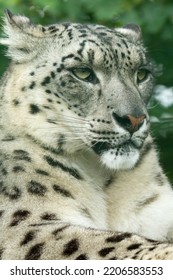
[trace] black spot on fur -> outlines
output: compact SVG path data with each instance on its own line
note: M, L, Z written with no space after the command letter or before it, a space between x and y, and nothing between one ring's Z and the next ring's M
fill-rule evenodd
M47 89L44 91L49 94L53 93L50 91L52 90Z
M39 243L37 244L32 247L31 247L29 251L25 257L25 260L38 260L41 256L43 249L44 243Z
M55 70L59 73L64 69L64 65L62 64Z
M48 109L52 109L48 106L43 106L43 108Z
M0 218L1 218L4 212L4 210L0 210Z
M57 28L55 28L51 30L50 33L54 33L60 30Z
M21 196L21 190L17 187L15 186L8 188L5 186L4 185L2 181L0 181L0 193L2 193L10 199L12 200L17 199Z
M65 165L58 161L53 159L52 157L48 156L44 156L44 158L50 166L55 167L61 168L63 171L67 172L71 175L77 179L81 180L82 178L78 171L76 169L67 167Z
M21 103L16 99L14 99L13 102L14 106L17 106Z
M2 175L7 175L8 173L6 169L4 168L3 167L0 171Z
M106 181L105 185L106 189L108 187L113 183L114 179L115 178L111 177Z
M43 196L44 196L44 195L47 190L47 188L42 184L40 184L40 183L33 180L31 180L28 184L28 192L36 195Z
M88 258L86 254L82 254L78 256L75 260L87 260Z
M56 236L58 234L70 226L68 225L66 225L61 227L57 229L56 229L51 233Z
M65 87L66 86L66 82L64 81L63 81L60 83L62 87Z
M21 149L17 149L13 151L15 155L16 154L22 156L27 156L30 154L26 151Z
M53 187L54 191L66 197L70 197L73 198L73 197L70 192L56 184L54 184Z
M113 248L115 247L107 247L102 249L98 252L101 257L105 257L106 256L115 249Z
M52 70L51 75L51 76L54 80L55 77L55 74Z
M21 149L17 149L19 150L14 150L13 154L14 152L14 159L17 160L22 160L26 161L31 162L31 158L29 157L29 153L28 152Z
M16 186L13 187L8 191L5 192L5 195L9 197L11 200L15 200L19 198L21 195L21 190Z
M40 112L40 110L38 106L34 104L30 104L30 113L32 114L36 114Z
M77 239L73 239L70 241L64 246L63 255L69 256L75 253L79 248L79 241Z
M23 172L25 171L24 167L20 166L14 166L12 171L16 173Z
M50 119L47 119L47 122L50 123L57 124L57 122Z
M121 52L121 56L123 60L125 57L125 53Z
M158 199L159 195L160 194L155 194L152 196L147 198L143 201L141 201L139 202L137 207L139 210L146 206L147 205L148 205L154 202Z
M150 246L149 251L152 251L157 247L155 246L152 247L151 248Z
M65 143L65 139L64 135L60 134L59 136L58 143L58 151L61 152L63 151L63 146ZM58 100L57 103L59 103Z
M4 192L5 188L4 186L4 182L2 181L0 181L0 193Z
M27 218L30 214L30 212L26 210L20 210L16 211L13 215L13 218L11 223L10 226L16 226L21 222L27 219Z
M51 78L52 77L48 76L46 77L45 77L41 84L43 86L45 86L50 83L51 79Z
M49 221L47 222L38 223L30 224L31 227L37 227L35 228L39 227L48 226L46 225L50 226L52 224L53 225L56 223L52 222Z
M123 233L121 234L109 237L104 241L112 243L117 243L123 241L125 239L130 238L132 234L130 233Z
M40 169L36 169L35 172L41 175L45 176L49 176L49 173L46 171Z
M33 82L29 85L29 89L34 89L36 85L35 81L31 81Z
M137 166L139 166L142 162L144 157L150 152L153 147L153 143L152 142L148 142L150 143L147 143L144 147L142 151L139 159L136 165Z
M139 248L142 244L140 243L134 243L136 244L129 245L127 248L127 250L134 250Z
M156 180L159 185L162 186L165 184L165 181L161 172L158 172L155 177Z
M66 56L63 56L62 58L62 62L63 62L67 59L73 58L74 56L74 54L70 54Z
M56 215L52 213L44 213L41 217L42 220L57 220Z
M2 259L2 255L4 251L1 247L0 249L0 261Z
M35 238L35 233L37 232L33 231L29 231L28 234L27 232L24 238L21 242L20 244L21 246L25 245L31 241Z
M143 253L143 249L141 249L137 251L136 252L132 258L133 259L142 259L138 257L140 256L139 255L142 251ZM127 259L129 258L128 256Z
M2 139L2 141L7 142L14 141L15 139L15 137L11 135L6 135L5 138Z
M17 48L17 51L18 49L21 53L22 52L26 54L29 54L30 53L29 49L24 47L25 48Z
M149 238L145 238L146 242L147 240L148 242L154 244L152 243L157 244L161 244L161 242L159 241L154 240Z
M49 26L48 29L50 32L51 33L52 33L56 32L60 29L53 25L51 26Z
M20 89L22 90L20 91L25 92L27 88L25 86Z
M133 257L131 258L135 260L137 260L135 259L140 260L142 258L142 254L139 259L139 254L142 253L143 253L143 249L139 249L141 250L136 251ZM127 259L129 258L128 256ZM163 244L163 243L162 242L162 244Z

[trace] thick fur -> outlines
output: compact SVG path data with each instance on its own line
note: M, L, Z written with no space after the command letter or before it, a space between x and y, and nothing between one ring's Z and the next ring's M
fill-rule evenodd
M26 17L12 15L8 10L4 25L5 36L0 42L8 47L7 54L11 59L11 64L1 81L0 98L0 216L1 223L0 234L0 255L2 259L173 259L173 245L167 242L172 241L173 211L173 192L158 162L158 157L149 130L149 119L146 107L153 88L153 67L142 44L140 30L137 26L131 25L113 30L97 25L86 25L67 23L44 27L34 25ZM145 74L140 77L141 69Z

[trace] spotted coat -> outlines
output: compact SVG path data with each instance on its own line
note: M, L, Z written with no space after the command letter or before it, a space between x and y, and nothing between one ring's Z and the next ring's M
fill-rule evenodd
M89 25L70 23L64 23L47 26L35 25L26 17L13 15L7 10L4 22L4 38L0 39L0 43L7 46L7 54L12 61L0 84L0 245L0 259L74 259L78 260L95 259L173 259L172 233L173 217L173 194L169 183L158 162L158 157L149 130L149 118L146 107L151 95L154 79L154 68L142 43L140 28L134 25L113 29L98 25Z

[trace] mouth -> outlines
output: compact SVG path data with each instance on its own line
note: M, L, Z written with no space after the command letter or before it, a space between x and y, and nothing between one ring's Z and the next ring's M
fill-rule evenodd
M93 143L92 149L100 156L100 159L103 164L110 169L115 170L125 170L133 168L139 160L140 154L139 149L140 151L141 146L135 144L132 140L129 140L118 146L113 146L110 144L106 142L99 142Z
M99 155L100 155L107 151L112 150L110 151L116 150L116 153L121 150L122 151L124 151L124 153L129 153L132 148L135 149L139 149L141 148L141 144L140 147L138 144L138 146L131 140L129 140L120 145L114 146L116 145L111 145L110 143L106 142L92 142L92 148L95 152L96 153Z

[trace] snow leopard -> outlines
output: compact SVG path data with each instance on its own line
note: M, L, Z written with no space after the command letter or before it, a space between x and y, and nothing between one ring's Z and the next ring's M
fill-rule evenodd
M150 122L147 106L152 94L155 77L155 68L142 41L141 29L135 23L112 29L98 24L86 24L65 22L45 26L33 24L28 17L13 14L6 9L3 27L5 32L0 42L7 47L7 55L10 59L10 65L1 80L0 89L0 258L21 260L50 259L71 259L75 260L100 259L112 260L123 259L173 259L173 247L171 243L173 234L173 191L159 163L159 158L150 131Z

